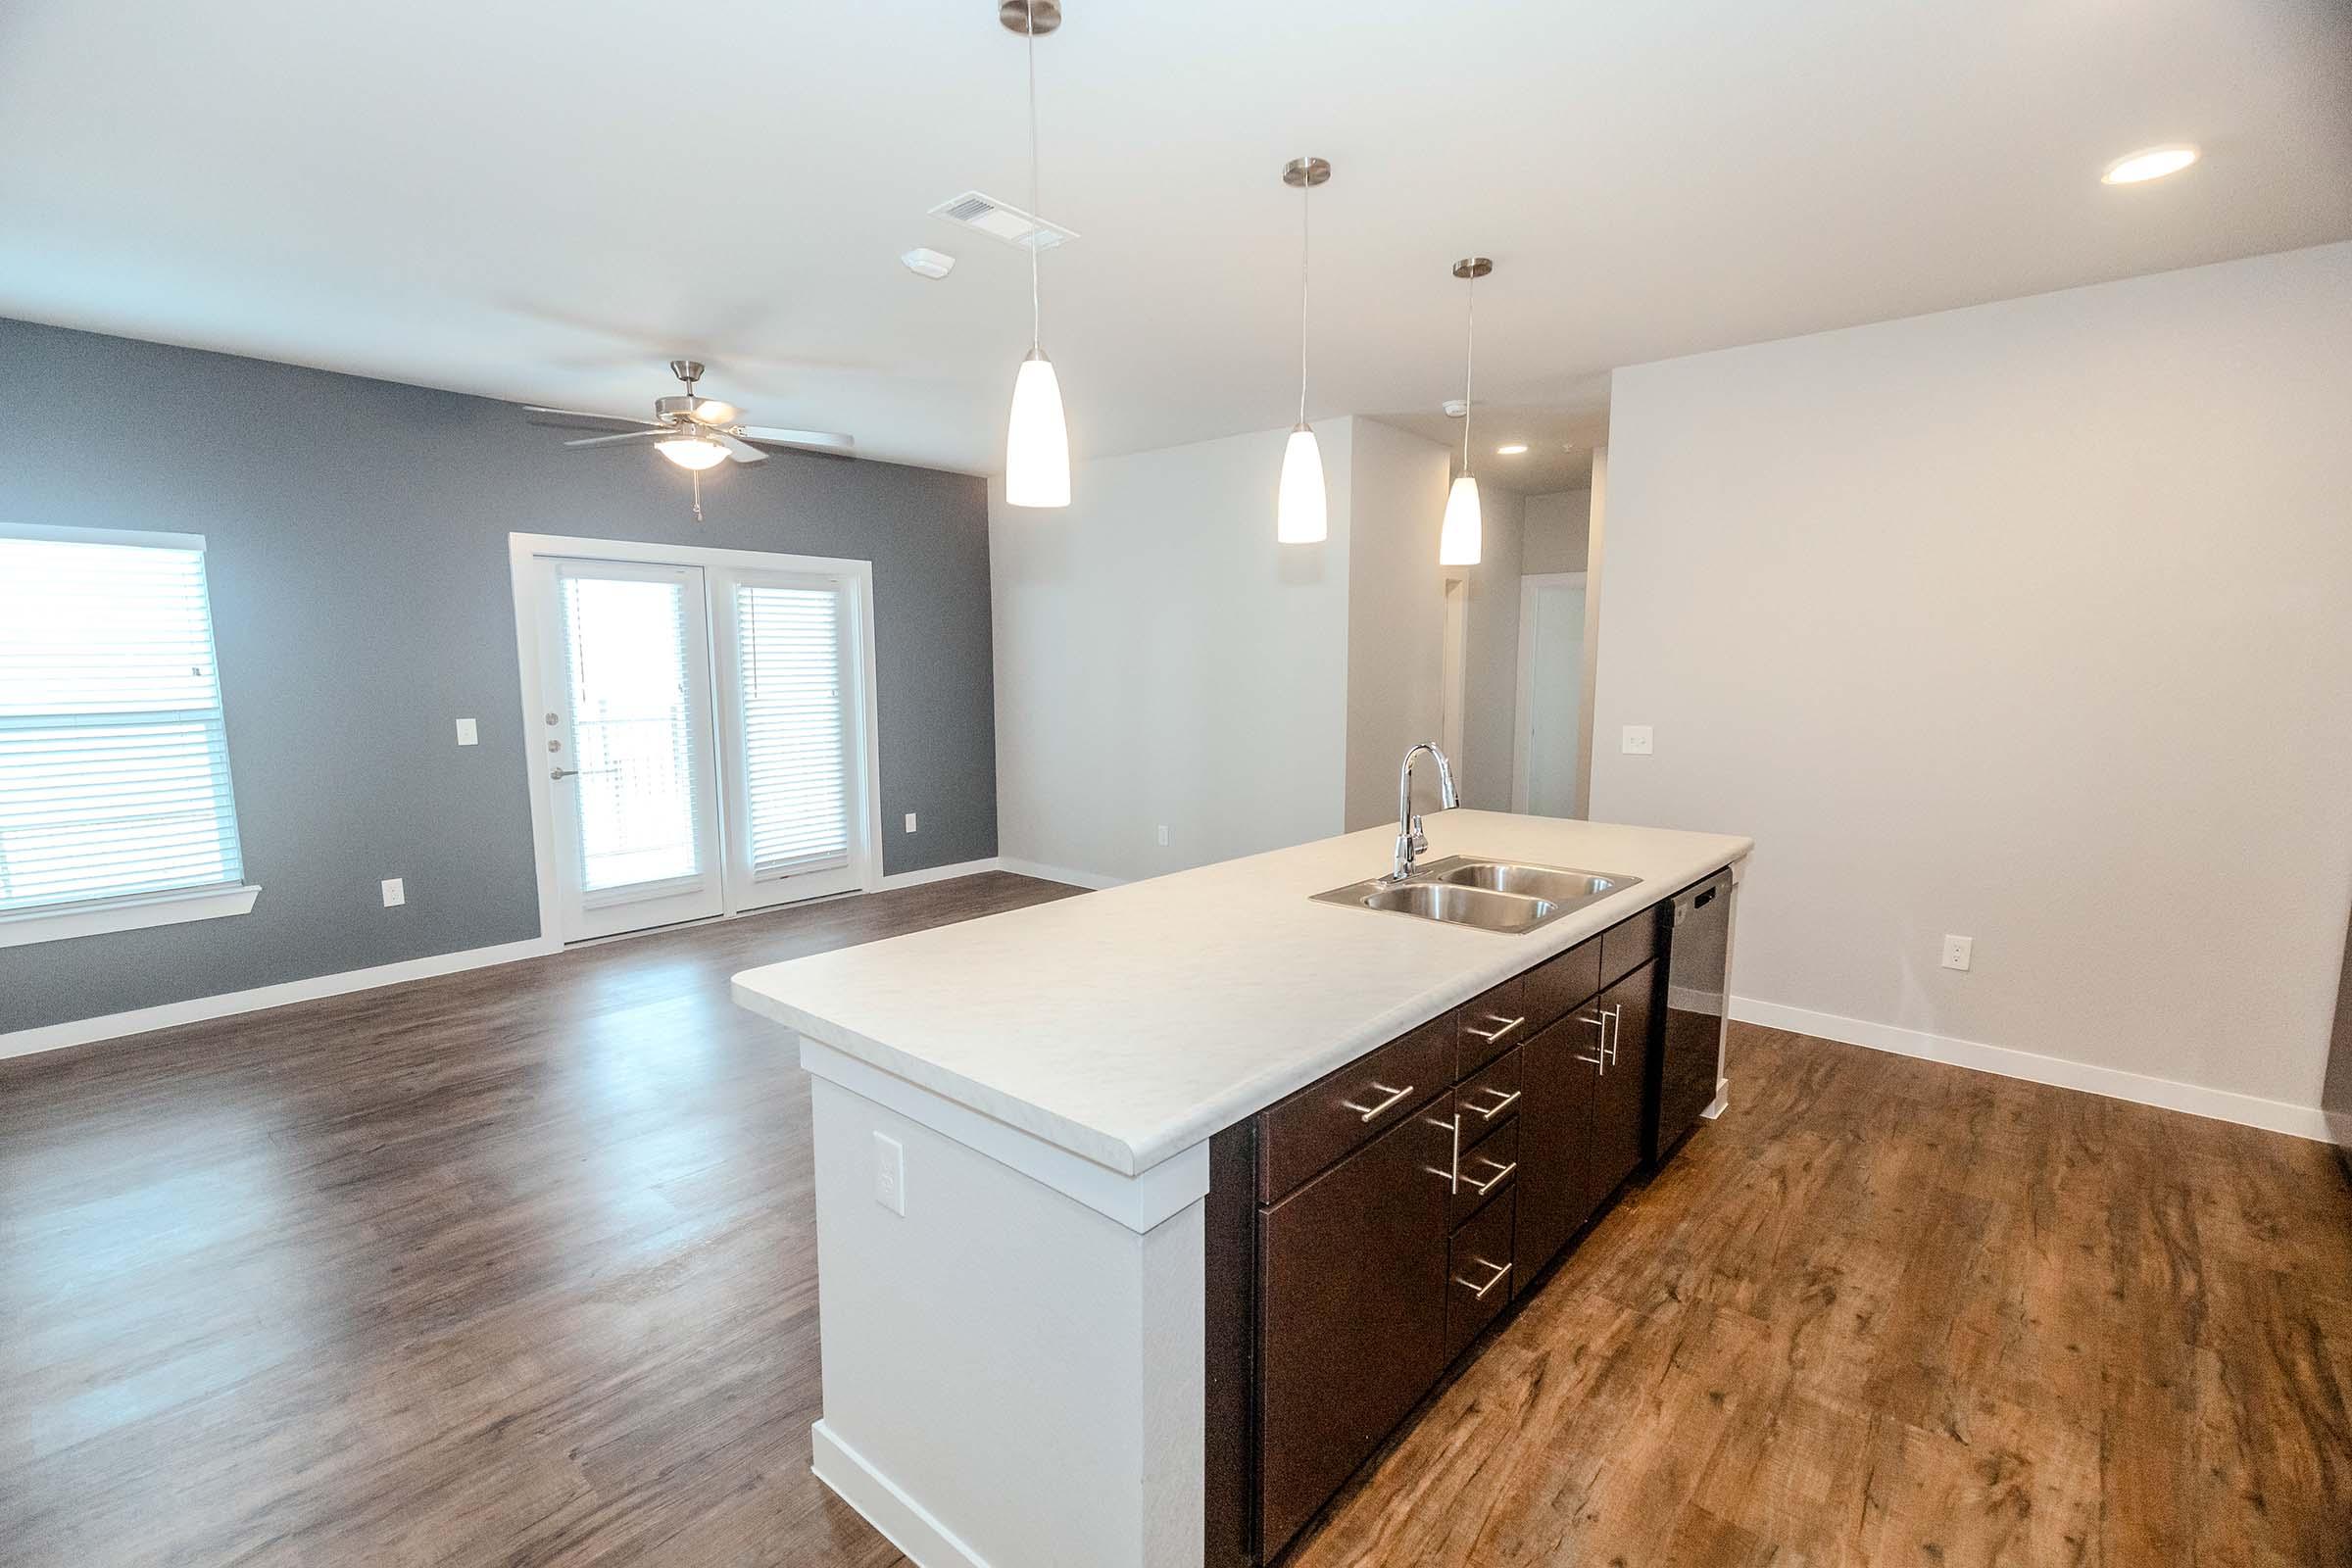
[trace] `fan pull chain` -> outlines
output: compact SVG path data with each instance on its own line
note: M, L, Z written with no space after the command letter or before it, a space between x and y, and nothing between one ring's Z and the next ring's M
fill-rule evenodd
M698 524L704 520L704 515L700 492L700 470L690 470L693 499L693 514Z

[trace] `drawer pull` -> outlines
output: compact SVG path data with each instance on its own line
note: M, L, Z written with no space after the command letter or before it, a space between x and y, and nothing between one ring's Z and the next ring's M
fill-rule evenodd
M1599 1031L1598 1054L1591 1057L1579 1055L1578 1060L1596 1065L1604 1077L1611 1052L1608 1015L1605 1011L1595 1016L1580 1016L1578 1021L1592 1025Z
M1371 1106L1359 1104L1352 1101L1342 1101L1343 1107L1358 1113L1361 1121L1368 1123L1395 1106L1406 1097L1413 1093L1413 1086L1409 1085L1396 1089L1374 1082L1370 1087L1387 1097Z
M1501 1096L1499 1100L1490 1106L1469 1105L1465 1106L1482 1117L1482 1121L1490 1121L1521 1099L1521 1091L1503 1091L1497 1086L1489 1085L1481 1088L1478 1093Z
M1516 1161L1495 1167L1495 1173L1483 1184L1468 1178L1462 1180L1482 1197L1497 1185L1509 1177L1516 1170ZM1482 1162L1492 1166L1496 1162L1482 1157Z
M1457 1114L1447 1119L1428 1118L1428 1126L1449 1130L1451 1141L1451 1152L1449 1157L1449 1168L1442 1170L1435 1167L1424 1166L1430 1173L1447 1181L1449 1194L1458 1194L1462 1179L1460 1173L1460 1145L1461 1117Z
M1497 1015L1490 1015L1499 1026L1490 1031L1464 1024L1464 1031L1490 1044L1500 1040L1525 1023L1527 1018L1521 1016L1504 1019Z
M1482 1300L1511 1273L1513 1264L1508 1263L1496 1264L1485 1259L1472 1259L1476 1262L1494 1270L1492 1276L1483 1286L1475 1286L1467 1279L1457 1276L1454 1282L1471 1292L1475 1299Z

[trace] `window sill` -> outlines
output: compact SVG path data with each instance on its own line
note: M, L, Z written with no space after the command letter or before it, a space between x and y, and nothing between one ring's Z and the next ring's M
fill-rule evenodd
M37 944L91 935L245 914L251 910L261 890L258 886L246 885L174 891L54 908L25 910L0 915L0 948Z

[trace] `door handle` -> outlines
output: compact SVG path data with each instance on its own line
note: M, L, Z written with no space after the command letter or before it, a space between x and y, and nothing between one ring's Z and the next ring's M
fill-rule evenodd
M1603 1052L1611 1065L1616 1065L1619 1045L1622 1037L1622 1004L1613 1004L1604 1010L1604 1016L1610 1025L1604 1032Z
M1593 1025L1600 1033L1599 1054L1590 1057L1581 1055L1576 1059L1596 1065L1604 1077L1610 1053L1609 1040L1608 1017L1606 1011L1594 1016L1580 1016L1579 1021Z
M1467 1025L1463 1026L1466 1032L1490 1044L1500 1040L1525 1023L1525 1016L1502 1018L1498 1015L1490 1015L1499 1026L1490 1031Z
M1454 1282L1471 1292L1475 1299L1482 1300L1512 1272L1512 1263L1496 1264L1487 1259L1473 1259L1473 1261L1494 1270L1493 1276L1482 1286L1474 1286L1468 1279L1456 1276Z
M1446 1121L1429 1117L1428 1124L1433 1127L1447 1129L1451 1136L1451 1150L1448 1169L1441 1170L1434 1167L1425 1167L1429 1172L1448 1181L1449 1194L1458 1193L1461 1184L1460 1167L1460 1141L1461 1119L1458 1113Z
M1343 1107L1357 1112L1361 1121L1368 1123L1395 1106L1407 1096L1413 1093L1413 1086L1409 1085L1395 1090L1375 1082L1370 1087L1387 1097L1369 1107L1350 1101L1342 1101Z
M550 779L559 781L576 774L584 770L557 767L550 770Z

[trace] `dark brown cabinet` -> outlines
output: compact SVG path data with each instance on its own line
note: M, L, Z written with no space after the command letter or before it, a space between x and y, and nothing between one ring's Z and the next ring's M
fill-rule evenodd
M1442 1373L1448 1359L1446 1279L1451 1122L1419 1111L1261 1214L1259 1225L1259 1468L1260 1552L1271 1558L1380 1443Z
M1524 1294L1642 1161L1661 968L1658 910L1652 908L1494 987L1270 1107L1213 1141L1208 1245L1209 1315L1208 1562L1215 1568L1272 1562L1488 1326Z

